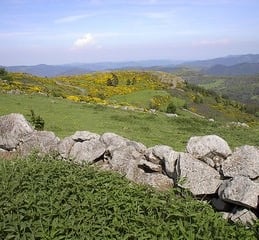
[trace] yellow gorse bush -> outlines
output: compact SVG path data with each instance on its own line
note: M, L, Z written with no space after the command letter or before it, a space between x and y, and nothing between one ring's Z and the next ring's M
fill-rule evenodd
M102 72L79 75L54 77L50 78L44 77L39 77L23 73L9 73L11 80L9 81L0 81L0 86L2 91L17 90L27 93L44 93L48 95L59 96L64 97L72 101L79 102L79 101L90 102L105 104L109 102L109 98L116 95L124 95L145 89L162 89L166 86L160 81L159 77L151 72L139 71L118 71L114 72ZM110 85L106 83L112 79L113 79L116 78L116 85Z
M80 97L71 95L72 96L67 96L67 99L75 102L79 102L80 101Z

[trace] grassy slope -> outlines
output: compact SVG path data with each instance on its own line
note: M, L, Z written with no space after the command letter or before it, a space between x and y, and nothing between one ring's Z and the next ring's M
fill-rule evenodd
M26 160L12 161L0 160L0 179L1 183L0 194L0 239L44 239L49 240L72 239L96 239L121 239L125 240L154 239L164 240L173 239L194 240L201 239L234 239L247 239L252 240L257 239L258 229L258 224L250 229L238 225L230 224L223 220L219 213L215 213L208 203L196 201L185 192L180 193L180 189L173 189L168 192L160 193L148 188L136 185L116 174L106 172L96 171L90 167L80 167L64 162L51 159L36 159L32 157Z
M159 95L160 96L168 96L169 94L164 90L142 90L144 91L139 91L124 95L117 95L110 98L111 100L115 100L117 102L123 102L139 107L144 108L148 108L149 106L149 99L150 99L155 96Z
M247 129L243 128L227 127L227 123L223 122L210 122L204 119L199 118L184 112L177 118L171 118L167 117L162 113L154 114L139 112L125 111L108 107L92 105L85 103L75 103L64 99L47 97L36 95L32 96L28 95L16 95L0 94L0 115L16 112L24 114L28 119L31 108L45 120L45 129L53 131L60 137L64 137L72 134L78 130L86 130L98 133L113 132L134 140L142 142L148 146L152 146L158 144L163 144L172 146L176 150L184 150L187 142L191 136L196 135L216 134L226 139L232 147L246 144L255 145L259 145L259 129L257 125L251 127Z
M165 111L166 111L167 104L172 101L177 107L181 107L185 104L185 100L181 99L183 98L178 98L171 95L170 94L167 90L142 90L140 91L139 91L124 95L117 95L110 98L111 100L115 100L116 102L123 103L123 102L137 107L148 109L150 106L150 99L151 99L157 96L167 97L169 101L167 101L159 107L160 110Z

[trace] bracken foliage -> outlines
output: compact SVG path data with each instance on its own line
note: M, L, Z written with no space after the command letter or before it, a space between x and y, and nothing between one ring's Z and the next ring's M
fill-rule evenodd
M8 161L0 159L0 179L1 183L0 194L0 239L44 239L48 240L69 239L125 239L201 239L257 239L258 225L250 229L237 225L227 223L220 215L214 212L208 203L196 201L186 192L177 189L167 192L157 192L149 188L131 183L119 175L109 172L98 171L91 166L77 166L69 163L56 160L50 157L41 159L32 156L25 160Z

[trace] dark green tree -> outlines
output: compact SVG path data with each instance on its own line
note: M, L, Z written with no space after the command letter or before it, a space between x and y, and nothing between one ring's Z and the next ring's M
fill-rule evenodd
M106 85L109 86L113 86L113 84L111 78L108 78L106 82Z
M176 109L177 109L174 103L172 102L170 102L167 107L166 112L169 113L176 113Z
M130 86L128 85L132 85L131 80L129 79L127 79L126 84L126 85Z
M111 86L116 87L118 85L119 81L119 80L116 74L112 73L112 77L107 79L106 84L107 86Z
M6 74L8 73L5 68L1 67L0 68L0 76L8 75Z
M118 85L119 81L118 77L116 77L118 76L113 73L112 74L112 79L111 77L112 82L112 86L116 86L115 87Z

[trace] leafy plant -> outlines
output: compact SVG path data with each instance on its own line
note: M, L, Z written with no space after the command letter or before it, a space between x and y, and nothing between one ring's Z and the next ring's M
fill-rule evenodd
M44 120L40 115L36 116L33 110L30 110L31 123L32 123L36 130L44 130L45 121Z
M172 102L170 102L167 107L166 112L169 113L176 113L177 108L176 107L174 103Z
M0 193L0 239L49 239L53 240L64 239L121 239L125 240L140 239L238 239L247 239L252 240L257 239L257 225L251 229L247 229L243 226L228 223L220 215L216 213L208 203L196 201L185 191L181 191L176 188L166 192L158 192L150 188L134 184L115 173L101 171L89 166L79 166L47 157L40 159L33 156L22 160L0 160L0 180L1 184Z
M8 72L7 72L5 68L1 67L0 68L0 76L4 76L7 75Z
M119 84L119 80L116 74L112 73L112 77L107 79L107 86L111 86L115 87Z
M203 99L201 95L200 94L196 94L194 97L193 102L199 104L199 103L203 103Z

